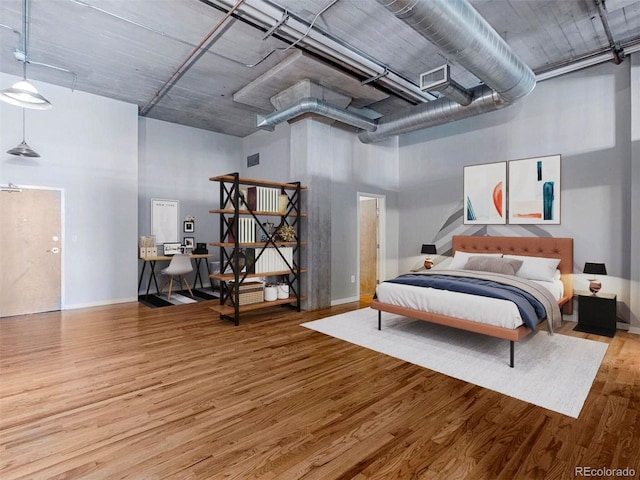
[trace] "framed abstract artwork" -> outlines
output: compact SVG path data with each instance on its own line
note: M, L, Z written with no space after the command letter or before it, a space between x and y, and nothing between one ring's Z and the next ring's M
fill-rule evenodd
M509 178L508 219L510 224L560 224L561 200L560 196L561 164L561 155L552 155L548 156L509 161Z
M465 224L506 224L506 195L507 161L487 164L464 166L464 214L463 219Z

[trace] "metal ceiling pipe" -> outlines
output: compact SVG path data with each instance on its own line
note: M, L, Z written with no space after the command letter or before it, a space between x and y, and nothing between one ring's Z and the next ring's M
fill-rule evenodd
M307 97L300 100L291 106L265 116L257 115L257 127L264 130L273 131L277 125L303 114L312 113L324 116L369 132L376 131L376 123L368 118L346 110L331 105L321 100L314 98Z
M531 92L535 86L535 76L532 70L516 56L508 45L483 17L465 0L375 0L431 42L449 58L457 62L487 85L497 91L506 101L511 102Z
M278 28L278 32L295 39L303 35L307 35L302 42L307 48L319 50L340 63L348 65L353 65L365 75L373 77L382 74L378 81L385 86L409 101L416 102L423 102L432 100L433 96L420 90L417 85L394 72L386 69L381 63L339 40L326 32L313 29L307 32L309 24L298 20L291 14L290 18ZM247 0L242 9L242 15L246 16L268 28L277 23L285 10L281 7L276 7L274 3L269 0ZM217 0L228 7L232 4L234 0Z
M143 107L139 109L139 116L145 116L153 109L175 84L181 76L185 74L194 64L198 60L205 50L202 50L207 43L211 40L213 36L234 12L243 4L245 0L237 0L237 2L202 40L192 51L182 63L156 93L152 99ZM209 44L206 49L211 48Z
M595 0L596 7L597 7L602 24L609 42L610 47L614 57L613 60L616 65L618 65L623 62L625 54L623 50L615 40L609 23L604 2L601 0Z
M452 80L450 80L435 88L431 91L437 91L446 97L452 100L461 105L465 106L470 104L472 100L471 94L465 89Z
M380 141L391 136L431 127L477 115L493 111L509 105L503 98L489 87L482 85L471 90L473 100L468 106L464 106L448 98L443 97L435 101L419 105L411 108L409 113L403 112L386 116L379 122L375 131L361 131L358 135L361 142L370 143Z
M536 85L534 72L513 53L508 45L466 0L376 0L434 44L443 52L481 80L486 86L476 87L473 91L473 99L470 105L462 106L445 97L413 108L407 113L386 116L381 119L375 132L359 132L359 138L364 143L375 142L391 136L458 120L501 108L530 93Z

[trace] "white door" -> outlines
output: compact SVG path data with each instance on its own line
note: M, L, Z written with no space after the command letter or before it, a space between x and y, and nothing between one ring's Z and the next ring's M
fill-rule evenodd
M34 189L0 189L0 222L2 226L0 232L0 317L60 310L61 304L61 192L56 190Z

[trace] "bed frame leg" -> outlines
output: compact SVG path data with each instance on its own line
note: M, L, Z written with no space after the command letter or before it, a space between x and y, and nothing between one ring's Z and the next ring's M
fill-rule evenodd
M381 330L381 310L378 310L378 330Z
M514 366L514 342L512 339L510 342L510 367L513 368Z

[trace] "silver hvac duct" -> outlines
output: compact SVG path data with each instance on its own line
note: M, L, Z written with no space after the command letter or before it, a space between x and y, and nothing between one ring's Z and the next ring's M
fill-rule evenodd
M385 116L379 122L375 133L361 132L358 136L363 143L374 142L398 134L442 124L501 108L526 95L535 87L535 76L532 70L517 57L506 43L466 0L376 0L430 41L449 57L479 78L487 87L476 87L473 91L473 100L469 106L464 107L446 98L413 107L408 113Z
M409 113L405 112L384 116L374 132L362 131L357 135L362 143L373 143L392 136L434 126L493 111L508 105L496 92L485 86L479 86L472 89L473 100L467 107L447 98L443 98L412 107Z
M264 116L257 115L257 127L266 130L273 131L276 125L305 113L315 113L367 131L376 131L376 123L365 117L331 105L323 101L314 98L306 97L291 106L268 115Z

